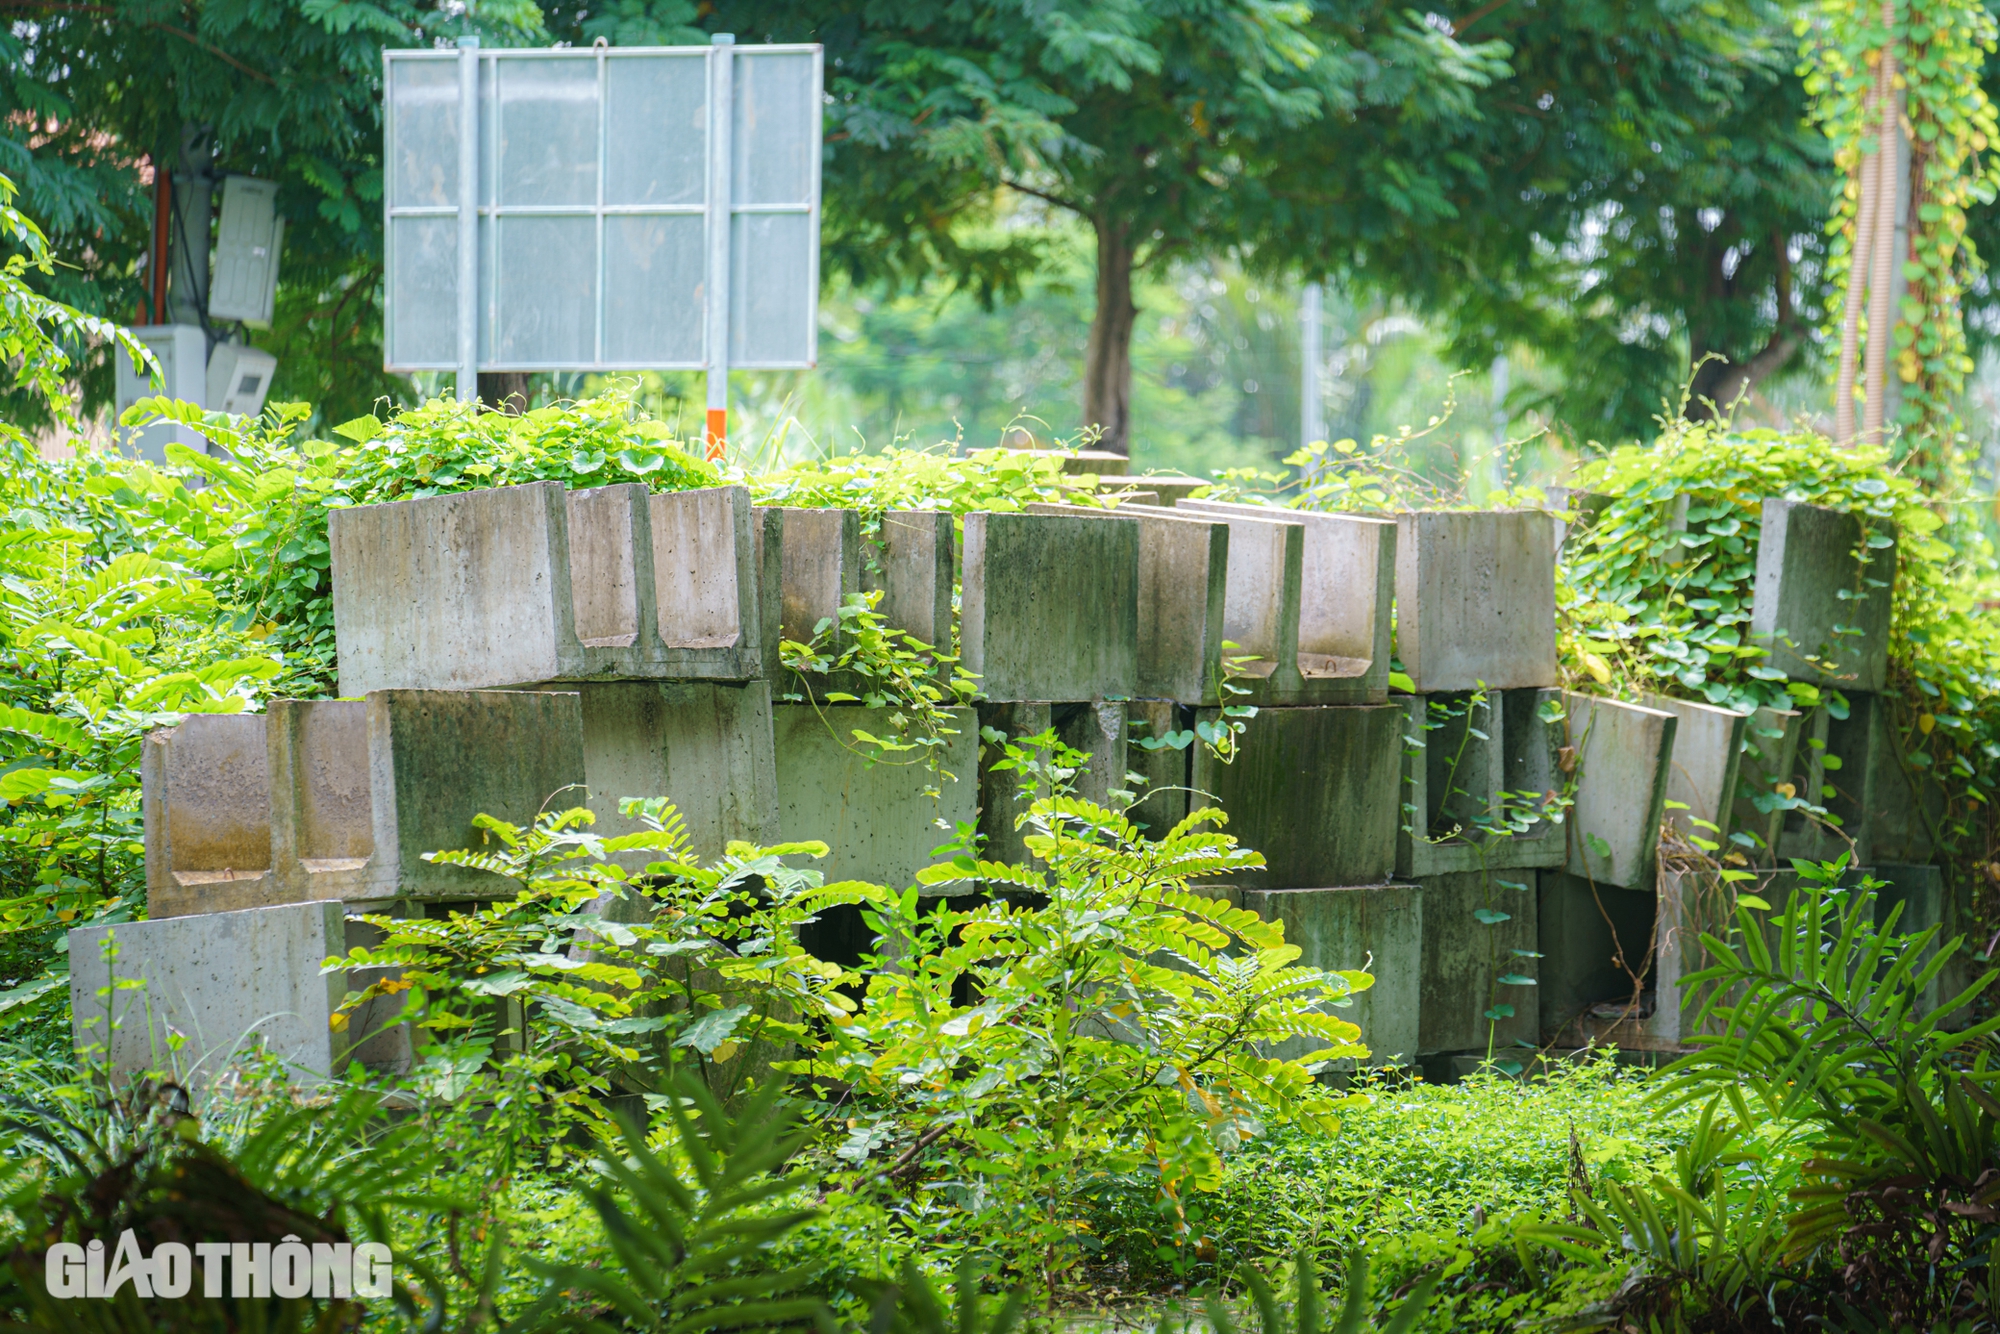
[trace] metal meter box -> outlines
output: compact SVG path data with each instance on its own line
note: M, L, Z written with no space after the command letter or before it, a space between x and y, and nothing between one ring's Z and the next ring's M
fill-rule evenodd
M273 314L283 220L276 212L277 184L242 176L230 176L223 183L217 238L213 255L208 311L210 320L240 321L253 326L268 326Z
M224 343L216 346L210 356L206 380L206 403L210 411L219 411L236 415L254 415L262 410L275 371L276 359L271 353L240 344Z
M485 371L810 368L816 359L823 71L819 46L386 51L385 58L386 367L391 370Z
M161 383L155 386L146 370L135 370L131 358L120 351L116 356L115 407L118 416L140 399L162 395L198 404L206 402L208 350L205 331L194 325L160 325L135 327L129 331L150 351L160 365ZM164 464L166 444L176 442L198 451L206 450L206 439L190 429L174 423L158 423L142 428L118 428L121 447L127 454Z

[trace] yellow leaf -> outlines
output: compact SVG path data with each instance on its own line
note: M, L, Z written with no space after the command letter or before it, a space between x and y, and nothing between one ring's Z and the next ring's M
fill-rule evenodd
M1608 684L1611 679L1611 670L1603 658L1585 650L1581 655L1584 666L1591 676L1601 684Z
M1774 791L1788 800L1794 799L1796 795L1796 785L1791 783L1786 783L1775 786Z
M1934 730L1936 722L1935 716L1929 713L1921 714L1918 720L1918 728L1923 734L1928 735Z
M56 915L59 921L66 923L74 919L76 914L74 909L65 908L57 911Z
M340 1012L336 1012L329 1017L329 1025L332 1030L337 1032L346 1030L349 1022L347 1014Z

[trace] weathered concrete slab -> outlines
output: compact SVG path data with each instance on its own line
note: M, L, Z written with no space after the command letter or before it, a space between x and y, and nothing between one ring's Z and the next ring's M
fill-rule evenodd
M341 1072L351 1057L376 1070L407 1068L408 1042L402 1030L383 1028L386 1019L401 1010L401 998L383 998L344 1033L334 1033L328 1021L350 986L346 972L321 973L322 961L346 951L342 903L309 902L74 930L69 933L70 985L74 1038L80 1049L98 1048L116 1077L170 1070L195 1087L205 1086L258 1044L289 1067L296 1081L309 1085ZM115 940L116 958L105 959L106 938ZM144 981L143 988L121 988L115 982ZM176 1033L187 1040L177 1052L171 1042Z
M1398 705L1261 708L1239 740L1239 754L1231 764L1221 764L1203 747L1193 754L1193 787L1209 795L1190 798L1193 806L1218 805L1231 816L1227 831L1266 857L1267 868L1231 877L1245 888L1282 888L1334 884L1380 884L1392 878L1400 818L1399 781L1404 713ZM1216 712L1203 709L1198 716L1213 720Z
M191 714L178 726L150 733L143 742L141 772L148 915L166 917L255 906L272 900L271 787L266 741L266 718L260 714Z
M1086 702L1059 704L1030 703L980 704L976 712L982 738L988 728L1013 741L1052 732L1057 742L1089 757L1067 778L1076 796L1099 805L1113 805L1112 790L1128 788L1126 703L1118 702ZM990 766L1004 758L1005 741L982 743L979 754L979 829L986 837L983 855L990 860L1020 862L1030 858L1022 838L1031 831L1016 827L1016 822L1045 791L1023 798L1017 772L993 770Z
M1114 491L1128 489L1153 493L1156 499L1150 503L1171 509L1181 500L1197 498L1214 486L1212 481L1173 475L1154 475L1138 476L1126 475L1100 475L1099 490Z
M1229 532L1227 524L1160 510L1094 510L1078 506L1033 503L1027 513L1136 520L1139 524L1138 637L1138 696L1191 704L1220 702Z
M1359 1025L1371 1055L1363 1064L1371 1067L1412 1065L1419 1050L1420 976L1426 917L1424 891L1415 885L1387 884L1344 888L1243 891L1241 904L1265 919L1283 924L1287 941L1301 947L1300 964L1328 970L1364 970L1374 975L1374 986L1354 997L1352 1005L1335 1011L1336 1016ZM1288 1058L1304 1055L1316 1045L1296 1038L1270 1054Z
M1567 743L1575 757L1576 800L1569 816L1568 871L1603 885L1652 892L1659 834L1671 773L1678 720L1673 714L1592 696L1570 693L1564 695Z
M1869 743L1865 814L1863 822L1867 859L1878 864L1910 865L1927 863L1939 857L1939 835L1945 830L1948 816L1947 798L1935 765L1922 762L1930 758L1918 711L1900 707L1892 700L1878 695L1871 700L1872 732Z
M1886 682L1890 611L1897 559L1893 525L1873 519L1866 534L1860 516L1779 498L1767 498L1763 503L1751 624L1752 642L1770 649L1769 665L1797 679L1836 686L1844 691L1880 691ZM1891 539L1888 547L1872 549L1865 539L1872 534Z
M757 522L746 486L695 489L647 497L648 538L641 551L650 553L651 615L647 615L647 578L641 573L641 621L656 626L658 671L644 674L673 678L743 680L757 676L768 666L760 623L762 581L756 537Z
M560 483L547 482L333 510L328 518L341 692L352 697L387 688L464 689L565 678L582 670L582 647L574 632L565 493Z
M1900 787L1885 784L1884 801L1876 800L1876 780L1892 778L1893 759L1877 759L1881 749L1888 741L1878 716L1885 706L1878 695L1846 693L1846 706L1820 705L1802 719L1791 784L1800 801L1822 808L1823 816L1795 806L1785 811L1778 846L1778 864L1788 864L1793 858L1824 862L1846 853L1855 866L1875 860L1869 813L1885 814L1893 828L1914 817L1909 811L1891 815L1881 809Z
M1795 771L1803 716L1796 710L1761 708L1752 713L1746 732L1730 826L1731 834L1747 837L1753 845L1742 850L1753 863L1768 864L1775 857L1785 816L1780 786L1791 782Z
M1260 698L1295 697L1303 688L1298 659L1306 529L1304 523L1285 510L1254 511L1254 507L1233 506L1223 511L1206 511L1193 502L1181 502L1175 510L1193 515L1211 514L1229 524L1229 538L1224 605L1224 637L1233 644L1232 684L1249 689Z
M1677 722L1667 792L1666 822L1685 837L1721 845L1729 836L1751 716L1696 702L1650 693L1645 706L1675 715Z
M938 510L894 510L883 513L878 531L868 541L873 550L864 552L863 589L884 594L877 608L887 625L934 647L950 646L952 629L952 590L955 574L953 518L949 512Z
M272 855L281 901L359 900L377 896L369 882L368 863L374 852L367 704L358 700L313 701L275 700L268 705L270 770L273 776Z
M1644 892L1620 888L1601 879L1595 882L1562 870L1540 872L1538 916L1542 1042L1566 1046L1583 1045L1589 1034L1615 1022L1635 1020L1653 1012L1656 1004L1649 975L1657 896L1650 886Z
M934 864L933 850L950 839L954 826L977 819L979 780L977 770L978 719L972 708L951 710L958 733L950 739L938 774L922 763L871 762L867 746L852 739L856 727L881 737L893 731L889 709L781 704L773 707L779 834L785 840L823 839L831 848L831 856L812 864L831 880L859 879L900 889L914 884L918 870Z
M329 516L341 692L353 697L382 689L475 689L601 677L745 679L759 669L761 642L742 628L756 623L748 491L737 486L651 497L635 484L566 493L559 483L547 482L340 509Z
M1194 721L1193 710L1167 701L1135 701L1127 707L1128 740L1125 758L1126 769L1141 776L1134 787L1143 797L1128 813L1131 819L1145 826L1145 836L1157 840L1188 815L1193 745L1199 743L1191 740L1181 746L1145 747L1139 742L1190 734Z
M801 643L810 642L822 621L830 621L829 642L837 652L846 640L839 630L839 612L849 597L862 590L859 511L845 509L774 507L783 527L781 594L777 608L782 638Z
M1423 936L1420 976L1420 1050L1425 1053L1477 1051L1484 1055L1490 1043L1496 1056L1506 1054L1521 1041L1535 1043L1539 1031L1541 995L1539 985L1500 982L1503 977L1539 978L1536 872L1462 873L1422 878ZM1508 1007L1513 1012L1489 1021L1487 1011Z
M1397 703L1405 710L1402 813L1399 829L1397 875L1404 878L1561 865L1566 855L1564 825L1538 818L1523 832L1512 832L1511 814L1542 807L1563 785L1557 762L1564 738L1559 724L1551 725L1541 715L1542 702L1555 693L1525 689L1488 692L1483 703L1474 704L1474 691L1444 696L1404 696Z
M1138 600L1140 525L1135 520L979 512L965 515L960 661L980 678L980 695L996 702L1130 698L1138 687Z
M1397 655L1420 693L1486 688L1551 687L1557 684L1554 589L1555 531L1548 516L1540 511L1480 512L1425 512L1399 514L1396 547Z
M1275 515L1302 525L1297 643L1297 680L1288 672L1274 672L1252 682L1254 701L1276 703L1373 703L1385 700L1392 645L1392 620L1399 536L1395 520L1190 499L1180 509L1221 518L1270 521Z
M584 803L586 774L580 701L575 693L529 691L379 691L367 698L373 850L367 866L367 895L372 898L474 899L512 895L513 883L480 870L425 863L423 853L483 846L483 835L472 822L482 812L518 825L529 825L540 811Z
M643 824L618 813L625 798L668 797L682 814L695 855L705 863L720 858L732 840L768 845L778 841L778 811L772 706L769 682L623 682L580 683L574 687L580 698L584 769L589 789L587 804L597 818L593 830L608 837L643 831ZM633 871L659 859L658 854L634 851L616 858Z
M1009 449L1007 453L1025 460L1054 460L1065 475L1096 474L1100 476L1121 474L1131 465L1128 456L1107 451L1081 450Z

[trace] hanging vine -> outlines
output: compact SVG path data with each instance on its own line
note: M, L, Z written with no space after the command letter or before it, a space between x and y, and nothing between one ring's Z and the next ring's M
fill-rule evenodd
M1986 54L1995 49L1996 25L1980 0L1821 0L1817 20L1801 19L1807 87L1845 177L1830 223L1829 273L1846 298L1839 306L1840 359L1835 438L1883 443L1889 428L1900 427L1899 454L1934 491L1947 488L1961 435L1955 404L1973 364L1966 350L1960 298L1983 264L1965 234L1965 211L1973 203L1991 203L2000 184L2000 165L1983 155L2000 135L1980 78ZM1909 143L1908 201L1899 200L1898 137ZM1893 422L1884 420L1891 373L1899 381L1901 402ZM1907 226L1907 250L1895 254L1894 233L1899 220ZM1860 389L1864 419L1858 432L1854 420L1856 390Z

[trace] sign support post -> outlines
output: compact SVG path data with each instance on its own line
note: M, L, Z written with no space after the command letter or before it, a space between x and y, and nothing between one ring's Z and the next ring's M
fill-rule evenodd
M730 351L732 176L734 99L733 34L719 33L712 37L710 95L706 118L709 132L709 177L707 189L707 343L705 455L711 461L724 457L727 435L729 355Z
M456 397L462 402L477 401L479 238L478 217L479 123L479 38L463 37L457 39L459 86L457 294L458 299Z

